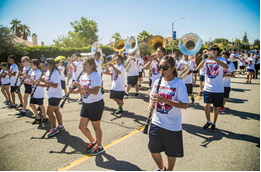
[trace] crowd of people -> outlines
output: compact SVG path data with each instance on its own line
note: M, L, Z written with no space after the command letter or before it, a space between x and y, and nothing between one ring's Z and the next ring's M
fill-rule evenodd
M21 71L15 63L16 58L13 54L8 57L8 65L5 61L1 63L1 74L0 72L2 86L1 91L6 99L4 103L10 108L22 107L22 110L15 115L25 116L28 102L35 115L35 119L31 124L37 124L50 122L51 126L48 136L51 137L65 129L62 116L59 105L62 99L70 96L69 95L66 87L72 78L72 84L69 89L72 94L79 94L79 98L78 103L82 104L79 114L79 128L89 141L86 151L92 155L96 155L103 152L102 139L101 121L104 109L103 88L103 74L111 75L112 79L112 83L110 93L110 98L117 103L118 110L114 113L118 114L123 113L124 97L128 97L132 87L135 88L135 97L139 98L139 89L145 76L145 70L149 70L149 76L150 81L149 85L151 89L148 111L152 110L155 103L155 108L149 132L149 142L148 147L154 160L160 171L169 170L173 170L176 161L176 157L183 157L182 123L181 120L182 116L181 109L186 109L190 103L194 103L193 86L195 86L197 81L197 75L199 72L200 90L199 95L204 97L204 107L206 119L205 124L201 126L205 130L216 131L217 118L220 111L225 111L225 104L229 96L231 85L230 79L235 76L236 68L240 68L240 75L247 71L247 84L251 83L252 79L258 77L260 66L260 57L259 52L248 54L248 52L224 51L220 52L219 46L213 45L208 49L204 50L202 54L197 54L193 57L185 55L180 55L176 52L172 55L166 55L166 51L164 47L158 47L156 55L136 57L134 53L129 53L125 62L119 52L115 51L111 61L107 63L107 65L103 71L102 66L101 55L98 51L93 54L94 58L87 58L82 61L79 53L75 54L74 59L67 58L67 65L61 60L58 65L53 58L49 58L31 59L27 56L21 57ZM164 151L168 158L167 168L165 167L160 153ZM44 103L44 94L46 90L49 104L45 110ZM90 121L95 132L95 137L88 127ZM20 88L23 83L25 90L23 96L20 92ZM15 93L17 93L20 103L19 105L16 104ZM210 108L213 103L213 117L211 121ZM196 64L196 58L202 58L199 64ZM125 87L125 72L127 72L127 84ZM38 110L41 110L43 118L39 117Z

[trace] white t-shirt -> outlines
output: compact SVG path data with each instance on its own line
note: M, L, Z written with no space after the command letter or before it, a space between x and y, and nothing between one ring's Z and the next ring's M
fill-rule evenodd
M143 63L144 63L143 59L139 56L139 58L137 60L138 71L141 72L142 72L143 67ZM140 65L141 63L141 67Z
M33 98L44 98L44 87L42 87L38 86L35 91L33 95ZM42 72L38 69L37 70L32 72L31 77L33 80L37 81L41 75ZM36 84L32 82L31 81L32 90L33 90ZM39 84L45 84L41 82L40 82Z
M83 62L81 60L77 61L72 62L78 67L76 68L75 69L71 63L71 67L73 68L72 80L76 80L79 75L83 69L82 64L83 66Z
M127 59L130 60L131 60L131 62L128 72L127 76L139 76L138 68L137 64L137 59L134 55L134 57L136 60L135 62L129 58Z
M3 74L2 72L2 74L1 79L1 83L4 84L2 85L10 83L11 81L9 77L9 75L6 75L4 79L2 76L5 75L5 73L7 73L9 73L6 69ZM2 68L1 73L2 71L3 69Z
M65 67L63 66L58 66L58 69L62 70L58 72L60 72L60 77L62 81L65 81L65 77L64 73Z
M205 68L204 67L200 69L200 75L205 76Z
M222 93L224 92L223 75L223 67L216 62L212 60L206 60L205 64L204 62L205 72L205 78L204 91L206 91L214 93ZM226 62L225 58L221 57L217 57L217 59L225 63L227 63Z
M25 74L27 73L28 76L31 76L32 72L33 72L33 69L32 68L30 68L30 65L28 65L27 67L23 67L23 71L22 71ZM31 81L29 79L24 79L24 81ZM27 71L29 72L27 73ZM30 69L30 70L29 70ZM29 70L29 71L28 70Z
M181 131L182 129L182 116L181 109L179 108L174 107L164 103L161 103L157 102L155 107L156 107L152 120L152 123L158 126L171 131ZM165 81L163 78L162 80L159 91L159 95L170 100L179 101L180 101L184 103L189 103L189 97L188 99L187 89L183 81L175 77L175 79L171 81ZM159 78L158 81L157 79L152 87L152 90L150 94L151 99L152 98L154 93L156 92L157 84L158 86Z
M255 68L255 59L250 57L250 58L247 59L251 60L253 61L246 61L248 62L247 69L251 69L254 70Z
M11 79L11 85L9 86L15 86L19 86L20 82L20 78L18 78L16 85L15 85L16 79L17 79L19 70L18 71L18 67L14 62L14 64L10 66L10 71L13 72L11 73L16 72L16 75L14 76L12 75L10 79Z
M233 59L233 62L238 61L238 59L234 57L239 57L238 53L234 54L232 53L229 58L229 59L227 60L232 62Z
M183 66L190 65L190 63L192 63L191 68L190 70L194 71L194 65L192 61L190 60L186 61L183 59L181 60L180 60L177 67L178 69L182 67ZM192 73L188 75L187 75L182 79L185 84L192 84L193 82L193 73Z
M228 69L223 69L223 73L225 74L229 74L235 71L236 71L234 64L231 62L228 64ZM224 87L230 87L231 83L231 76L224 76L223 79Z
M111 68L109 68L110 73L112 73L113 78L112 87L111 85L111 90L118 91L125 91L125 80L124 73L125 69L123 65L121 63L118 67L117 63L115 66L114 64L115 68L117 68L121 73L122 74L118 74L113 70L112 66Z
M52 87L50 87L50 86L46 84L46 87L48 98L62 98L62 92L61 83L60 74L58 70L54 69L54 70L49 78L50 72L49 70L46 71L45 76L45 81L47 81L51 83L58 83L58 86L56 88Z
M89 75L88 76L85 72L83 75L82 74L79 80L79 84L84 87L89 88L93 88L97 86L102 86L102 80L100 74L97 73L97 72L93 72ZM97 95L91 94L87 92L84 91L82 96L84 104L85 103L90 103L97 102L103 99L102 94L100 89Z
M158 62L153 60L151 63L150 68L152 72L152 74L151 81L152 79L151 85L153 86L155 81L160 78L160 72L158 68L159 64Z
M239 66L245 66L244 58L240 58L239 61Z
M95 59L96 67L97 65L97 70L98 74L100 74L101 75L103 71L102 70L102 61L100 60L96 61Z

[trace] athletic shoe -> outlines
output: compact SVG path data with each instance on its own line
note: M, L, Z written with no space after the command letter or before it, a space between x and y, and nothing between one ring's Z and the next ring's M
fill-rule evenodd
M123 110L119 108L115 113L115 114L119 114L123 112Z
M105 151L103 147L102 148L98 148L97 146L91 151L91 155L97 155Z
M48 118L43 118L42 123L46 123L50 121L49 120Z
M39 107L38 106L37 111L41 111L41 108Z
M5 105L12 104L12 101L8 100L7 100L5 104Z
M88 147L86 149L87 154L88 153L92 151L94 148L94 147L97 143L97 141L94 142L96 143L89 143Z
M6 100L2 103L6 104L8 101L9 100Z
M203 91L200 91L199 96L203 96Z
M37 118L34 120L35 121L31 123L34 124L40 124L42 120L40 119L42 118L38 119Z
M7 107L9 108L17 108L15 107L17 106L12 104Z
M129 96L130 95L125 92L124 94L125 96Z
M136 97L140 95L139 93L136 93L135 96Z
M65 130L64 126L60 127L59 124L56 128L59 130Z
M195 100L194 96L191 96L191 102L192 104L196 101Z
M208 123L208 122L203 126L203 130L207 130L211 124L212 123Z
M138 86L141 87L141 85Z
M26 112L23 112L21 111L17 113L14 115L22 116L26 116Z
M165 166L163 171L167 171ZM157 171L161 171L159 168Z
M50 129L50 132L48 133L48 137L51 137L57 134L58 132L59 134L59 130L57 129Z
M79 98L77 101L77 103L82 104L82 98Z
M241 72L238 74L243 74Z
M19 104L18 108L19 107L23 107L23 104Z
M224 112L225 110L224 106L223 108L222 106L220 109L220 112Z
M216 125L212 124L210 130L211 132L215 132L216 130Z

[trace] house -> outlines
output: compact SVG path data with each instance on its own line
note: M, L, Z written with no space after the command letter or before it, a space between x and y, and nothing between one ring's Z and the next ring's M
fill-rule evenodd
M18 36L13 36L15 37L14 40L15 42L19 43L24 44L29 47L38 46L37 37L37 35L36 34L32 34L32 41L34 42L30 42L21 38L17 37Z

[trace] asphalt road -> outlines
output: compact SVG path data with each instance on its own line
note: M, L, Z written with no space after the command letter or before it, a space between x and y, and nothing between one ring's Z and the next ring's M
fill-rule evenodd
M117 110L117 106L115 102L109 99L110 82L110 76L104 74L104 85L106 92L104 95L105 107L101 123L103 134L103 144L105 148L105 152L100 155L92 157L84 152L89 142L78 128L78 119L81 106L75 102L79 95L72 95L73 100L65 105L61 111L63 118L65 129L54 137L48 139L47 134L50 128L50 124L42 125L31 125L35 117L28 106L27 117L15 117L16 109L9 110L3 103L4 99L2 93L0 96L0 127L1 131L0 136L0 171L8 170L43 171L49 170L94 171L114 170L129 171L145 170L154 171L158 169L149 152L147 147L148 141L148 135L144 135L140 127L144 125L148 115L147 108L149 97L148 77L145 77L140 90L140 97L134 97L135 92L134 88L131 89L129 98L124 99L124 113L116 116L113 112ZM232 78L232 90L226 106L226 112L219 115L217 123L217 130L214 134L213 132L201 130L206 121L204 113L203 98L196 95L199 91L198 81L193 91L196 96L196 100L194 104L189 105L188 109L182 110L183 118L183 132L184 158L178 158L174 170L185 171L221 171L225 170L238 171L250 171L248 170L260 171L260 80L256 79L252 80L252 84L245 84L246 78L245 74ZM163 152L164 162L166 162L166 158ZM47 105L47 96L44 101ZM92 127L89 126L92 132Z

